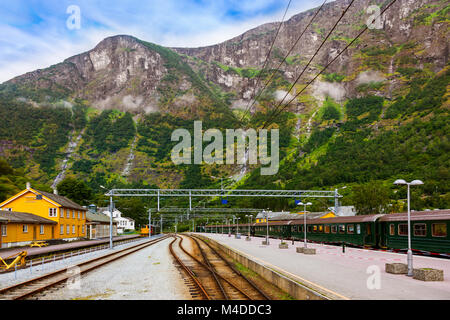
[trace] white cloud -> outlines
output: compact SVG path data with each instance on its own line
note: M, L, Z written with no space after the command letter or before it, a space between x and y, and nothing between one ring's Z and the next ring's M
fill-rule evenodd
M68 17L62 4L53 6L49 4L41 10L48 10L38 16L45 22L29 28L13 26L0 21L0 83L19 75L58 63L72 56L89 50L106 37L121 34L128 34L144 40L170 47L196 47L212 45L228 40L264 23L280 21L285 9L284 5L276 11L266 9L274 4L275 0L221 0L209 1L205 3L162 0L141 1L132 5L133 1L115 2L79 0L78 4L81 9L81 30L71 31L66 28L65 21ZM286 19L293 15L321 4L322 0L311 0L292 3ZM237 18L228 13L230 8L241 13Z

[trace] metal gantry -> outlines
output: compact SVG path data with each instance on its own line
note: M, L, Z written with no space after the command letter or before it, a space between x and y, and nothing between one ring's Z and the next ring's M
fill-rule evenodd
M332 191L312 190L265 190L217 189L112 189L105 195L111 197L157 197L158 201L157 211L161 211L160 204L160 197L189 197L189 210L193 211L192 204L192 198L195 197L270 197L295 198L299 199L304 198L334 198L335 200L342 197L336 190Z

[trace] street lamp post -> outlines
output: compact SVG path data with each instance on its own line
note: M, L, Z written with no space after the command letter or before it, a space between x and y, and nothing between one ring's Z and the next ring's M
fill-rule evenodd
M413 180L413 181L409 183L402 179L399 179L394 182L395 185L407 185L407 199L408 213L407 211L408 217L408 246L407 257L408 271L407 275L409 276L413 276L413 261L411 245L411 238L410 205L410 186L419 185L423 185L424 183L420 180Z
M265 215L266 221L266 243L264 244L269 245L269 235L268 220L268 211L263 210L263 214Z
M306 218L306 206L312 205L312 203L311 202L305 203L301 202L297 204L299 205L303 205L304 207L304 248L307 248L307 238L306 233L307 235Z
M236 217L236 238L238 237L239 229L238 231L240 217Z
M250 240L250 231L251 219L252 215L244 215L247 217L248 221L248 235L247 239Z

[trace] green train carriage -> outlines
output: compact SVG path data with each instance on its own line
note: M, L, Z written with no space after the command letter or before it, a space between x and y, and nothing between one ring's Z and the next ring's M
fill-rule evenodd
M377 247L378 241L379 227L376 220L383 215L366 215L364 216L354 216L317 219L311 219L306 221L306 236L308 241L317 242L321 242L333 244L340 244L345 243L352 246L369 247ZM304 240L304 221L296 220L291 225L291 237L295 240Z
M411 247L413 251L423 251L433 253L446 254L450 256L450 235L448 231L450 230L450 210L437 210L431 211L411 212ZM385 215L379 219L380 231L380 248L399 250L407 250L408 246L408 222L407 213L398 213L394 214Z

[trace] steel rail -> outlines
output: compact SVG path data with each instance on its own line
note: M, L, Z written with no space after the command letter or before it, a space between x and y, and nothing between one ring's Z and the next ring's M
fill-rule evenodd
M225 281L235 289L240 292L243 296L247 297L247 299L252 300L252 298L250 297L244 292L234 284L220 274L217 274L219 277ZM180 247L183 251L184 252L200 264L209 271L211 272L213 271L209 269L207 265L206 265L198 259L188 252L185 249L181 244L181 241L180 243ZM189 237L188 235L187 237Z
M173 248L173 244L178 240L176 239L181 239L182 242L181 238L177 236L173 236L174 240L170 243L169 248L170 252L177 262L183 269L194 282L206 299L211 300L212 300L211 296L208 294L206 290L196 276L181 260L175 252Z
M198 239L202 241L224 261L225 261L228 266L237 274L243 278L262 296L267 300L271 300L271 298L266 294L251 280L247 277L242 274L237 268L226 259L214 248L208 243L203 239L194 235L193 237Z
M63 268L53 272L7 287L0 289L0 300L16 300L23 299L30 296L45 290L71 278L73 276L67 273L68 268ZM80 268L80 275L88 272L106 264L152 245L168 238L168 235L160 238L151 240L134 246L117 251L79 263L70 267L71 268L76 267ZM2 299L2 296L8 297L14 291L18 292L18 294L14 295L10 298ZM48 282L40 284L43 280ZM83 270L82 267L86 267ZM96 264L92 263L99 262ZM89 264L94 264L90 266Z

